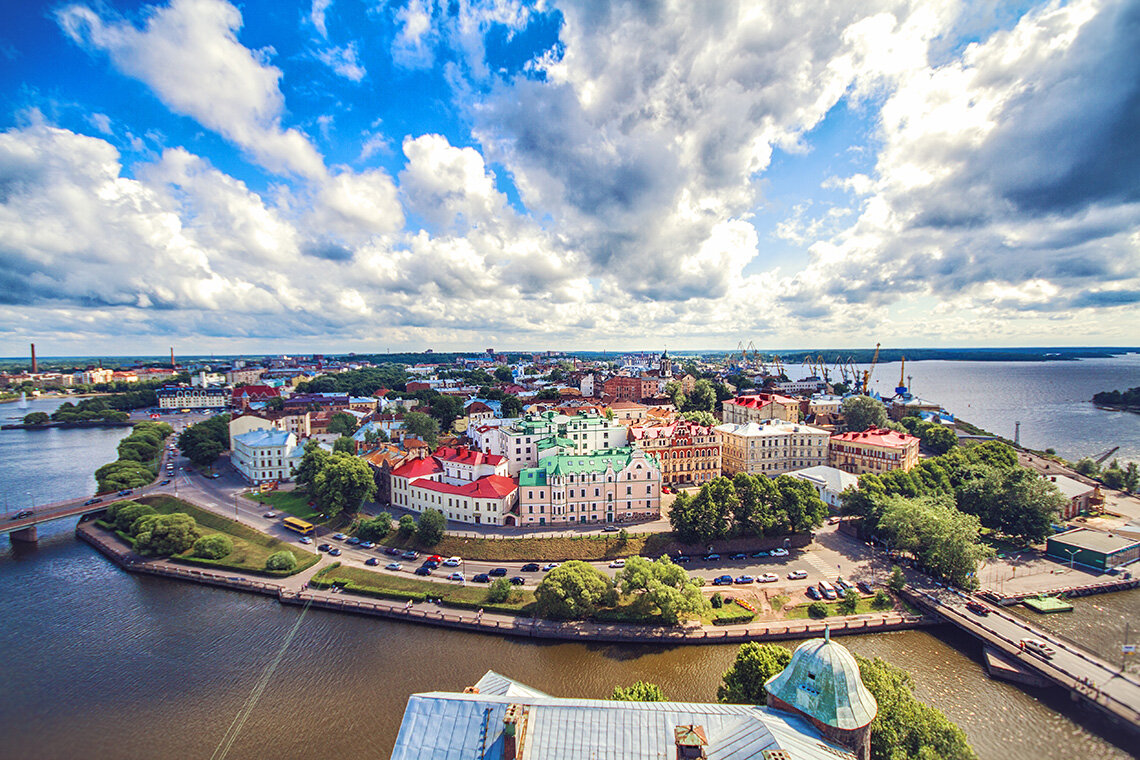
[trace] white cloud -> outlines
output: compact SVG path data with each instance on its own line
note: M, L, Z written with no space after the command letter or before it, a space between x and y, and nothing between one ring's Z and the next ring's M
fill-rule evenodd
M358 60L358 47L356 42L350 42L344 46L327 48L316 52L316 58L334 71L337 75L354 82L360 82L365 76L367 72Z
M437 229L466 228L493 221L505 212L505 197L495 189L494 176L487 172L482 156L473 148L458 148L451 146L446 138L440 135L424 135L414 139L406 137L402 148L409 162L399 176L400 188L408 199L410 210L424 218Z
M323 39L328 37L326 22L326 11L332 5L332 0L312 0L310 15L310 21Z

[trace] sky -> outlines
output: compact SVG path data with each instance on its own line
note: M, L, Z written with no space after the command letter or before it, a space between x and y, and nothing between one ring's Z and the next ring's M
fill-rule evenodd
M171 0L161 3L85 0L4 4L0 24L0 355L23 355L34 341L41 355L342 351L734 348L741 341L761 347L1136 345L1140 322L1140 0L1081 0L1046 3L948 0L583 2L500 0Z

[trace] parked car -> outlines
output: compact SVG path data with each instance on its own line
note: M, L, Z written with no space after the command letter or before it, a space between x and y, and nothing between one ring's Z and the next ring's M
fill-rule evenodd
M331 556L340 556L342 552L339 547L332 547L328 553Z
M384 569L391 571L399 571L402 569L402 565L400 563L392 562L386 565Z
M842 593L847 590L852 588L851 584L841 577L837 577L833 585L835 585L839 593Z
M463 573L457 572L452 572L447 576L447 580L456 581L461 581L459 582L465 581Z
M691 557L687 555L679 554L674 559L675 564L682 564L687 563L691 561Z
M400 556L402 552L399 548L393 547L386 547L384 551L387 554L394 556Z
M490 583L490 576L486 573L479 573L473 576L472 581L478 583Z
M329 552L332 547L330 544L325 543L318 545L318 551L323 552Z
M801 579L807 578L808 574L806 571L800 570L796 570L788 573L787 578L792 580Z
M379 564L379 560L375 557L370 557L365 560L364 564L370 566L375 566Z
M418 558L418 553L413 550L408 550L403 552L401 556L404 559L413 560Z
M462 562L461 558L456 556L452 556L443 561L442 564L447 567L456 567L460 566Z
M743 552L739 552L732 555L731 558L733 560L743 560L747 559L747 554Z
M733 579L731 575L723 575L716 578L712 580L713 585L730 585L733 583Z
M273 511L268 511L263 514L263 517L269 519L273 519L277 517L277 513Z
M361 543L360 539L354 536L351 536L345 539L345 543L348 545L356 545Z
M313 539L308 536L302 536L297 540L303 544L309 545L313 543Z
M1046 643L1037 639L1026 638L1020 641L1021 649L1031 652L1047 659L1051 659L1055 654L1055 649Z
M521 585L525 584L525 579L520 576L514 576L509 579L509 582L513 585Z
M545 565L541 568L543 572L548 572L553 569L557 568L561 564L557 562L550 562Z
M361 541L358 546L363 549L371 549L376 545L371 541Z
M805 590L805 594L810 598L814 600L821 600L821 594L815 586L810 586Z
M762 550L755 552L750 557L758 559L761 558L765 558L769 556L769 552Z
M103 502L101 498L91 498L84 502L83 506L87 506Z
M422 566L417 568L414 572L416 575L423 576L430 576L432 573L432 568L426 566Z
M609 563L609 568L623 568L625 565L625 559L615 559Z
M739 585L750 584L754 582L754 577L747 575L742 575L733 579L733 583Z
M967 609L981 616L985 616L990 613L990 609L976 600L969 600L966 605Z
M32 516L34 514L32 510L28 509L24 509L15 513L10 519L14 520L21 519Z
M427 558L429 559L438 563L442 563L444 558L439 555L434 554Z
M720 555L715 553L710 553L704 557L704 561L708 562L717 561L721 559Z
M506 568L498 567L500 568L495 568L489 571L489 575L493 577L502 577L506 576L508 572Z
M339 532L332 536L333 539L342 541L348 538L346 534Z
M619 532L619 527L612 525L607 525L603 528L603 532Z
M170 478L166 478L160 482L160 486L162 486L170 484L171 480Z
M773 573L765 573L757 577L757 582L766 583L770 582L774 582L778 580L778 576Z
M775 548L770 551L770 556L777 557L789 556L789 550L782 548Z
M527 563L522 566L521 571L524 572L537 572L541 569L537 563Z
M867 594L873 594L875 591L875 586L874 582L867 580L860 580L856 585L859 590Z
M423 565L432 569L435 569L439 567L439 563L433 560L429 559L423 562Z

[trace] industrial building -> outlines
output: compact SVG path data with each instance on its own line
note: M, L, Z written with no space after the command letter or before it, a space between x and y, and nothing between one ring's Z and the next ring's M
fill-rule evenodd
M1104 571L1114 567L1119 567L1140 559L1140 540L1116 534L1097 531L1086 528L1077 528L1047 538L1046 554L1067 563L1072 562Z

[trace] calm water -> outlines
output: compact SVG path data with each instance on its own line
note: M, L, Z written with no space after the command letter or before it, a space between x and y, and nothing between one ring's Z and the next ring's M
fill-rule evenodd
M74 522L63 521L41 528L41 543L31 549L0 543L0 650L7 655L0 676L0 756L54 758L211 757L299 617L298 633L226 757L327 757L329 753L381 757L389 755L408 695L417 691L463 689L491 668L559 696L606 697L613 686L646 679L660 684L672 699L711 701L736 647L664 648L535 644L282 606L271 600L124 573L73 537ZM887 659L911 672L919 696L943 710L964 729L982 758L1001 760L1049 760L1067 758L1127 758L1123 740L1090 716L1067 717L1068 699L1047 692L1027 691L988 679L977 662L977 644L949 629L842 639L855 652ZM71 430L46 432L0 431L0 490L11 498L38 485L37 502L91 492L93 468L111 459L123 431ZM1052 617L1047 624L1105 654L1115 648L1125 620L1140 622L1140 592L1079 600L1076 614ZM1054 444L1061 451L1097 434L1063 425ZM916 391L936 397L977 424L1005 431L920 385L917 363L914 370ZM1047 384L1069 385L1084 363L1058 363ZM983 378L991 377L990 365L973 364ZM2 405L0 418L19 413L13 405ZM998 408L1021 403L1011 394ZM1126 386L1111 380L1094 388Z

